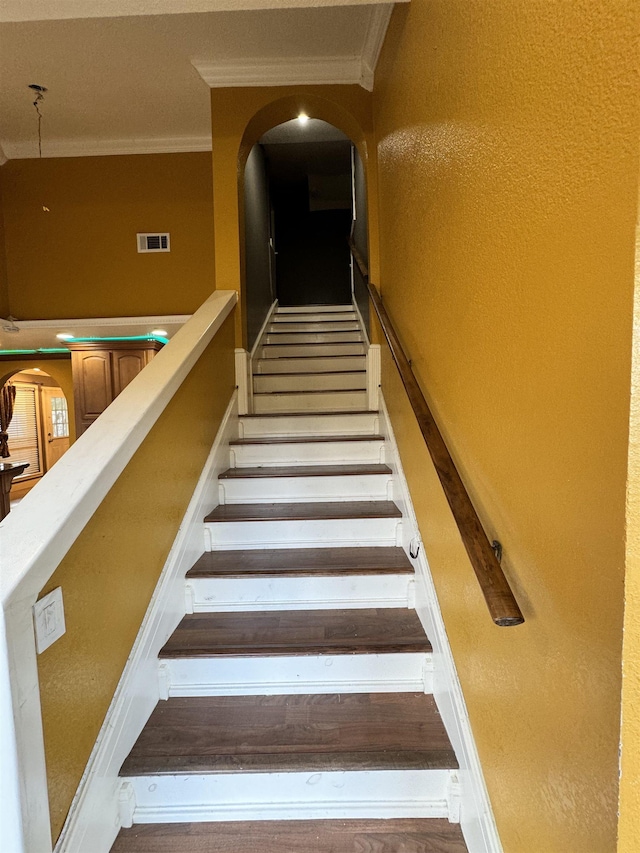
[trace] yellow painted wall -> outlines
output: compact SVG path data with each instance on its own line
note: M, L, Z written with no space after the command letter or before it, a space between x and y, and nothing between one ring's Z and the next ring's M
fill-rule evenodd
M213 226L210 154L200 153L91 157L9 161L2 168L9 304L12 314L21 319L144 315L194 312L213 290ZM171 232L171 253L138 254L135 233L160 230Z
M214 88L211 92L212 116L213 187L215 216L215 254L216 288L240 290L240 309L236 316L236 346L246 346L245 293L242 285L243 227L242 209L244 165L252 147L269 128L297 117L302 110L312 117L328 121L346 133L358 147L367 168L370 185L375 183L375 157L370 165L366 154L374 148L371 95L359 86L351 85L330 86L299 86L232 88ZM377 242L373 243L370 259L372 270L377 271ZM375 208L369 225L373 232L377 225Z
M391 410L503 844L507 853L608 853L615 850L624 561L626 456L628 435L638 128L637 5L629 0L564 0L560 3L525 0L414 0L394 13L376 77L374 109L378 156L382 294L490 536L505 545L504 565L527 619L524 627L501 629L492 624L394 371L385 356L383 387Z
M66 634L38 658L53 839L58 836L90 753L142 621L163 566L235 386L233 343L233 317L228 318L41 593L61 585L64 594Z
M640 337L640 216L636 231L636 261L632 374L627 502L627 557L625 581L625 614L624 618L621 759L618 840L618 853L636 853L640 834L640 710Z
M50 359L45 358L0 360L0 388L14 374L23 370L31 370L37 367L52 377L62 389L67 401L69 416L70 444L76 439L75 422L75 415L73 385L70 358L62 359Z
M0 166L0 317L6 318L9 313L8 288L7 281L5 242L5 233L3 209L3 188L2 190L4 170Z

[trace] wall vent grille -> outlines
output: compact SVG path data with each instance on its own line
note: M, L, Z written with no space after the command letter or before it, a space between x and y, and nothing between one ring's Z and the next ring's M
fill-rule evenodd
M170 237L169 233L137 233L137 245L139 253L164 252L170 252Z

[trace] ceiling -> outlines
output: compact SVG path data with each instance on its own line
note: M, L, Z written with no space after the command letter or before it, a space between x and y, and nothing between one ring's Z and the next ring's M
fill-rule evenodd
M0 320L0 351L11 350L35 350L43 348L63 348L65 343L57 338L57 334L71 335L75 338L96 338L150 336L153 331L163 331L167 333L161 337L171 338L188 319L190 315L170 315L164 316L58 320L42 320L20 321Z
M38 157L37 116L29 83L48 88L42 103L42 157L208 150L211 146L209 86L357 83L371 89L375 66L393 5L352 0L115 0L2 0L0 9L0 160Z

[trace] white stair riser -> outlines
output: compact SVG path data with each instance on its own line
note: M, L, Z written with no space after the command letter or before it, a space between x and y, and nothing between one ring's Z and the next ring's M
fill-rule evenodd
M372 434L379 433L380 426L379 415L375 412L366 412L355 414L325 414L320 417L316 414L293 417L284 415L280 417L273 416L261 418L260 417L240 418L240 437L245 438L271 436L351 435Z
M289 393L258 395L254 395L254 411L257 415L272 412L325 411L337 410L344 411L358 411L367 408L368 400L366 391L329 391L325 392L314 392L293 394Z
M188 591L189 610L195 612L223 612L275 610L385 608L408 607L413 600L413 576L404 574L393 575L270 577L236 578L193 578L188 580Z
M343 357L321 358L295 358L259 359L254 362L254 376L263 373L309 373L325 371L349 371L366 369L366 356L344 356Z
M320 464L325 463L329 464L350 463L357 464L371 462L375 463L384 462L384 439L375 439L370 441L331 441L311 443L287 443L268 445L253 444L247 445L236 445L231 448L230 459L232 467L253 466L259 465L267 466Z
M319 655L270 657L185 658L163 659L160 666L160 684L170 697L267 695L290 695L383 692L432 692L432 657L426 653L400 653L383 655L360 654L324 656Z
M219 481L220 503L238 503L295 502L369 500L381 500L392 499L391 489L392 481L390 474L375 475L322 477L307 477L224 479Z
M395 546L401 543L401 526L400 519L394 518L364 519L298 520L274 521L212 522L205 525L210 538L212 551L229 548L292 547L337 547L364 544L368 546Z
M449 818L448 794L453 773L449 770L391 770L387 771L333 771L321 772L186 774L130 777L135 796L134 823L200 822L204 821L335 818L339 819L420 817Z
M310 373L291 375L283 375L279 374L271 376L259 375L254 375L254 391L258 393L263 392L309 391L320 390L364 390L366 386L366 372L349 372L335 373Z
M279 306L276 310L276 315L291 314L306 315L310 313L344 312L348 313L353 311L353 304L322 305L317 305L292 306L286 307Z
M283 346L281 341L280 345L276 344L261 347L259 357L265 359L285 357L316 356L320 357L338 355L362 355L366 353L366 347L364 343L345 343L298 345L289 345Z
M360 327L355 319L352 321L330 321L314 322L310 321L286 322L274 321L269 326L267 332L298 332L311 333L338 332L360 332Z
M318 322L327 322L335 319L342 320L356 320L357 316L355 312L351 310L346 310L335 314L318 312L307 312L295 314L276 312L273 316L274 322L281 323Z
M324 344L345 343L349 342L353 343L362 342L362 336L360 331L350 331L331 333L333 332L287 332L274 334L268 333L265 337L264 343L269 344Z

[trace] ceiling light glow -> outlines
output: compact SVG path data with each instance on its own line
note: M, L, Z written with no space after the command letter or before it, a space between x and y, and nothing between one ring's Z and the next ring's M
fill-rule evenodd
M168 334L167 330L161 329L155 329L151 331L151 335L166 337Z
M309 116L305 113L304 112L300 112L298 116L298 120L301 125L305 125L309 120Z
M74 336L72 334L66 333L58 333L56 336L57 339L62 340L72 340Z

